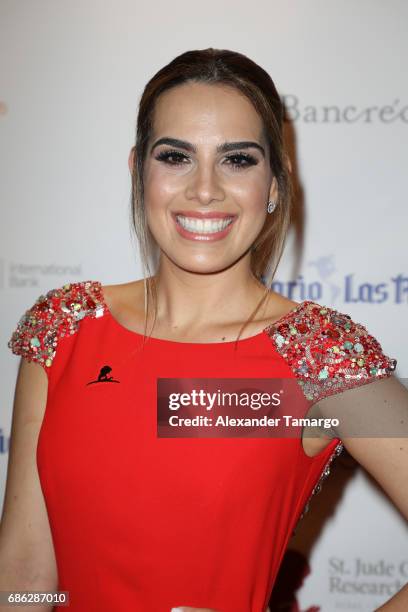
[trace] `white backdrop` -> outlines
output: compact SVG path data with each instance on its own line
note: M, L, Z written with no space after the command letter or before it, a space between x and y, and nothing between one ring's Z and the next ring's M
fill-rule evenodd
M300 198L297 209L298 228L293 228L273 288L297 301L310 298L350 314L380 340L385 353L398 359L397 377L407 378L407 311L408 295L406 178L408 115L408 84L406 76L408 5L403 0L269 1L184 3L78 0L69 3L47 0L1 0L0 64L1 196L2 213L0 282L2 295L1 358L2 373L0 432L0 493L4 492L13 396L18 361L6 344L20 316L43 293L66 282L93 278L112 285L141 277L137 251L130 238L128 154L134 138L137 103L146 81L163 65L185 50L210 46L241 51L269 71L288 109L288 134L292 133ZM323 610L373 610L408 581L408 537L406 523L376 484L347 456L338 458L320 494L315 497L290 546L308 556L310 572L298 594L301 610L316 604ZM294 291L289 292L289 281L297 281Z

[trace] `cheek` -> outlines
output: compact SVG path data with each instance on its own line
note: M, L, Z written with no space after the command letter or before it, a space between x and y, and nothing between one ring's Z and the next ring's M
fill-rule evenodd
M149 181L144 187L144 192L145 202L149 204L150 207L157 208L163 206L169 202L176 191L167 183L167 182L160 180L162 181Z
M265 188L259 182L255 182L252 184L235 190L235 199L241 211L241 214L246 222L255 222L257 224L258 219L262 226L266 216L268 195L265 191Z
M262 207L263 203L267 201L267 181L265 176L254 173L250 175L243 176L239 179L231 180L228 189L231 194L241 206L242 208L251 210L257 207Z
M267 204L268 196L262 183L257 181L247 185L245 189L241 189L241 192L236 194L236 200L240 207L241 223L241 229L251 243L261 231L267 218Z
M146 215L146 222L156 242L161 248L165 248L171 235L171 226L172 220L169 211L174 200L174 194L172 190L169 190L163 182L156 182L152 181L148 186L145 185L144 195Z
M170 207L175 195L175 190L165 180L155 180L153 176L152 178L144 183L144 197L146 212L146 216L149 224L154 223L155 225L163 223L168 209Z
M145 199L151 201L155 205L175 196L180 190L180 178L173 172L169 172L169 170L163 166L159 165L153 165L145 169L144 180Z

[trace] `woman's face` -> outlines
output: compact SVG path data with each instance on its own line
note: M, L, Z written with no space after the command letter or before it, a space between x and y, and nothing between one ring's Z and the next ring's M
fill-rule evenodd
M224 270L239 260L251 247L263 227L267 213L267 201L277 197L277 185L270 168L268 146L262 134L262 122L249 100L231 87L193 83L187 83L172 89L159 96L154 115L152 137L148 146L144 172L145 205L149 228L164 256L180 267L191 272L208 273Z

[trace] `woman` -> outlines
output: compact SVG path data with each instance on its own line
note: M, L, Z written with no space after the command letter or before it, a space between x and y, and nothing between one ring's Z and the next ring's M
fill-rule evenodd
M370 409L370 423L380 424L386 408L388 423L397 422L408 413L408 393L392 374L397 362L384 354L378 341L348 315L312 301L294 302L268 289L281 255L289 222L292 197L289 161L282 141L283 109L278 93L267 72L238 52L210 49L186 52L164 67L147 83L139 105L136 142L128 158L132 182L133 219L145 270L144 279L118 285L103 286L99 280L76 281L48 291L22 316L8 346L22 357L18 380L3 523L1 564L7 569L0 588L37 587L70 591L70 612L98 610L161 612L179 606L228 612L265 612L289 537L343 446L378 480L404 515L408 516L406 439L345 436ZM167 383L175 390L187 381L237 379L291 380L300 397L285 409L300 409L303 417L341 417L339 428L303 427L298 437L211 435L202 427L189 437L169 430L164 396ZM402 590L395 608L408 598L407 589Z

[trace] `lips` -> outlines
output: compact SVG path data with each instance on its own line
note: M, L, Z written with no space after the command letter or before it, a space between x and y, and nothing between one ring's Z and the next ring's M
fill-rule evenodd
M213 211L204 213L199 213L196 211L180 211L180 213L171 213L175 223L177 231L182 237L195 241L214 241L219 240L227 236L235 222L237 216L225 213L221 213Z

